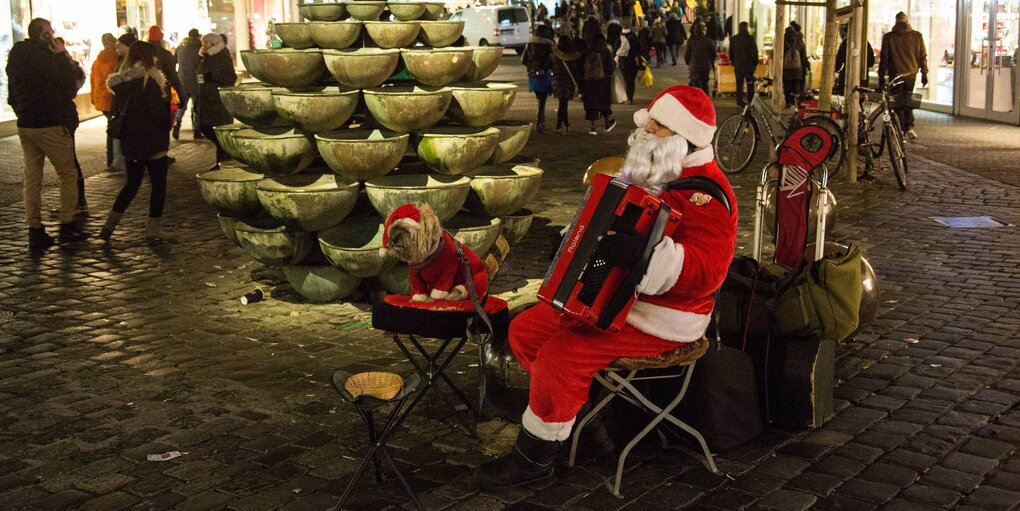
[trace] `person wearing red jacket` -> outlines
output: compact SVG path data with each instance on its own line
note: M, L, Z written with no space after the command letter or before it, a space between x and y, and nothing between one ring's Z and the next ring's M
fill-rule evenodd
M530 377L529 404L522 417L522 428L512 453L481 466L477 475L480 485L494 491L546 480L553 476L553 461L561 443L569 438L578 411L587 400L594 375L621 357L644 357L660 355L686 345L694 352L707 344L704 337L714 305L713 294L723 283L735 249L737 222L736 200L728 180L715 163L711 143L715 127L715 109L709 97L699 88L676 85L663 91L648 107L633 114L637 128L628 140L630 147L620 177L649 191L683 216L676 232L656 245L645 274L636 290L637 298L620 333L615 334L589 327L561 314L543 302L518 315L510 325L509 340L515 356ZM624 233L604 236L599 248L613 265L631 265L640 258L641 243ZM700 175L714 180L724 191L733 211L707 194L694 190L668 190L666 185L673 180Z

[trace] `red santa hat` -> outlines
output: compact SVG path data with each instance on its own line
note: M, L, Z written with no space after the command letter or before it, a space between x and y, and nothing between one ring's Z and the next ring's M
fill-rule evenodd
M389 235L389 231L393 224L399 220L406 219L415 223L419 223L421 212L417 206L408 203L399 207L391 213L385 222L384 227L381 252L385 252L388 247Z
M714 106L710 98L700 88L678 85L666 89L653 100L647 109L641 109L634 113L634 121L637 126L642 127L651 119L686 139L696 147L705 147L711 144L716 127L716 115Z

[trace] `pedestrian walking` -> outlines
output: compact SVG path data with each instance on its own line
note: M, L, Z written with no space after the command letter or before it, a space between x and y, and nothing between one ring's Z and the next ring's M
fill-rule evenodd
M893 108L899 119L900 126L905 132L908 139L913 140L918 137L914 129L914 120L913 109L910 105L910 97L913 92L918 72L920 72L922 86L926 86L928 82L927 52L922 34L912 29L905 13L899 12L896 16L894 26L891 31L883 35L878 72L879 87L884 87L887 76L890 81L899 76L904 77L900 85L894 90L896 107Z
M220 163L228 158L215 136L214 127L218 125L229 124L233 122L233 118L223 105L219 95L219 88L233 86L236 82L236 76L232 60L222 36L214 33L204 35L201 39L202 45L200 52L201 57L197 72L198 92L197 114L200 122L200 130L205 137L214 143L216 150L216 163L213 168L219 168Z
M626 27L623 31L620 48L616 52L617 63L624 81L626 96L626 104L633 104L633 99L635 91L636 78L638 73L643 68L643 60L641 55L640 44L636 35L630 27Z
M601 119L604 121L604 129L607 134L616 127L616 121L612 118L611 101L611 82L615 66L615 61L604 36L599 31L593 38L587 47L582 60L582 70L583 78L581 86L586 119L590 122L589 135L597 135L596 122Z
M846 24L840 26L841 43L837 50L835 64L836 79L834 85L833 94L843 95L845 92L845 81L848 29ZM876 57L872 46L870 42L866 42L866 47L865 58L866 66L861 75L861 85L866 87L869 80L868 76L870 69L876 64Z
M552 91L552 56L554 44L553 40L554 35L552 29L547 25L543 24L536 27L535 34L527 43L522 55L522 62L526 68L528 76L528 90L535 94L538 104L537 117L535 127L537 133L544 133L545 111L547 97Z
M558 100L556 132L563 135L569 132L569 122L568 109L570 100L577 94L578 85L575 77L579 75L578 65L580 54L574 48L573 41L567 37L561 37L558 42L553 54L552 81L553 94Z
M661 17L659 17L653 22L651 30L652 34L652 42L656 51L656 67L660 67L665 61L667 48L666 47L666 29Z
M106 86L106 81L109 76L116 71L118 64L118 55L116 50L117 40L111 33L105 33L100 37L104 48L98 54L92 66L90 74L91 96L91 101L96 110L102 113L108 121L111 115L112 94ZM114 164L114 150L113 146L114 138L107 134L106 141L106 168L112 168Z
M792 107L795 103L797 98L804 90L806 71L810 65L806 53L806 49L799 31L792 24L786 28L784 35L783 68L783 85L786 108Z
M700 89L710 96L709 85L710 75L712 71L716 57L716 51L714 43L707 36L707 28L702 24L692 25L691 36L684 47L683 58L689 69L690 78L689 85Z
M736 84L736 97L738 106L743 106L752 100L754 93L754 85L755 73L759 57L757 45L754 37L749 32L749 26L747 22L740 22L738 26L738 33L730 38L730 55L734 68Z
M117 197L99 236L105 241L109 241L121 218L140 188L144 175L147 169L151 186L149 213L145 236L148 241L162 240L161 219L165 203L168 163L169 133L172 125L170 115L170 85L158 66L158 56L155 46L144 42L136 42L130 48L120 71L109 78L107 85L113 93L113 112L121 118L120 137L127 166L127 180Z
M6 68L8 80L8 101L17 116L18 133L25 159L24 200L30 251L44 250L55 243L42 226L41 202L44 161L48 158L58 174L60 191L60 216L59 239L62 243L82 241L88 237L74 217L79 201L73 132L78 124L77 110L73 101L80 86L79 80L81 69L70 57L62 41L56 38L50 21L36 17L28 25L28 38L15 44L10 51Z
M179 97L179 103L172 135L175 140L179 139L181 126L189 101L192 103L191 118L194 138L202 138L198 129L199 123L195 114L197 109L193 100L196 96L198 91L197 72L200 59L199 51L202 45L199 30L191 29L186 37L177 47L175 53L182 90L178 91Z
M677 65L680 54L680 50L687 38L687 34L685 29L678 16L675 12L671 12L668 19L665 23L666 33L666 42L673 66Z
M654 47L652 31L646 19L642 18L638 18L638 32L637 36L640 46L641 54L649 63L653 61L652 51Z

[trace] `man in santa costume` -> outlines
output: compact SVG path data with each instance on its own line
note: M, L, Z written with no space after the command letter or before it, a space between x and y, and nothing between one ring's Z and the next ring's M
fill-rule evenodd
M522 418L522 428L512 453L479 467L479 484L488 489L505 489L549 479L553 474L553 461L561 443L569 438L577 413L587 400L594 375L621 357L646 357L660 355L683 346L703 354L707 341L703 338L714 306L713 295L723 282L734 253L737 224L736 201L730 184L715 162L711 144L715 128L715 109L710 99L702 90L688 86L674 86L662 92L648 107L633 114L638 128L629 136L629 150L619 177L650 191L683 216L676 232L656 245L647 270L636 290L638 296L620 333L614 334L581 324L559 313L549 305L542 302L517 316L510 326L509 339L516 358L530 377L529 405ZM643 244L632 236L616 232L603 238L600 251L608 251L611 265L631 265L639 259ZM732 207L732 212L708 194L695 190L665 190L669 181L698 175L712 179L723 189Z

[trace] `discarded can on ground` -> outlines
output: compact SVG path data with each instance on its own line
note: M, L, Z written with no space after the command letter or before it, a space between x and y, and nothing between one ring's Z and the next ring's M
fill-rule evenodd
M257 288L246 294L240 298L241 303L245 305L261 301L264 297L264 292L259 288Z

